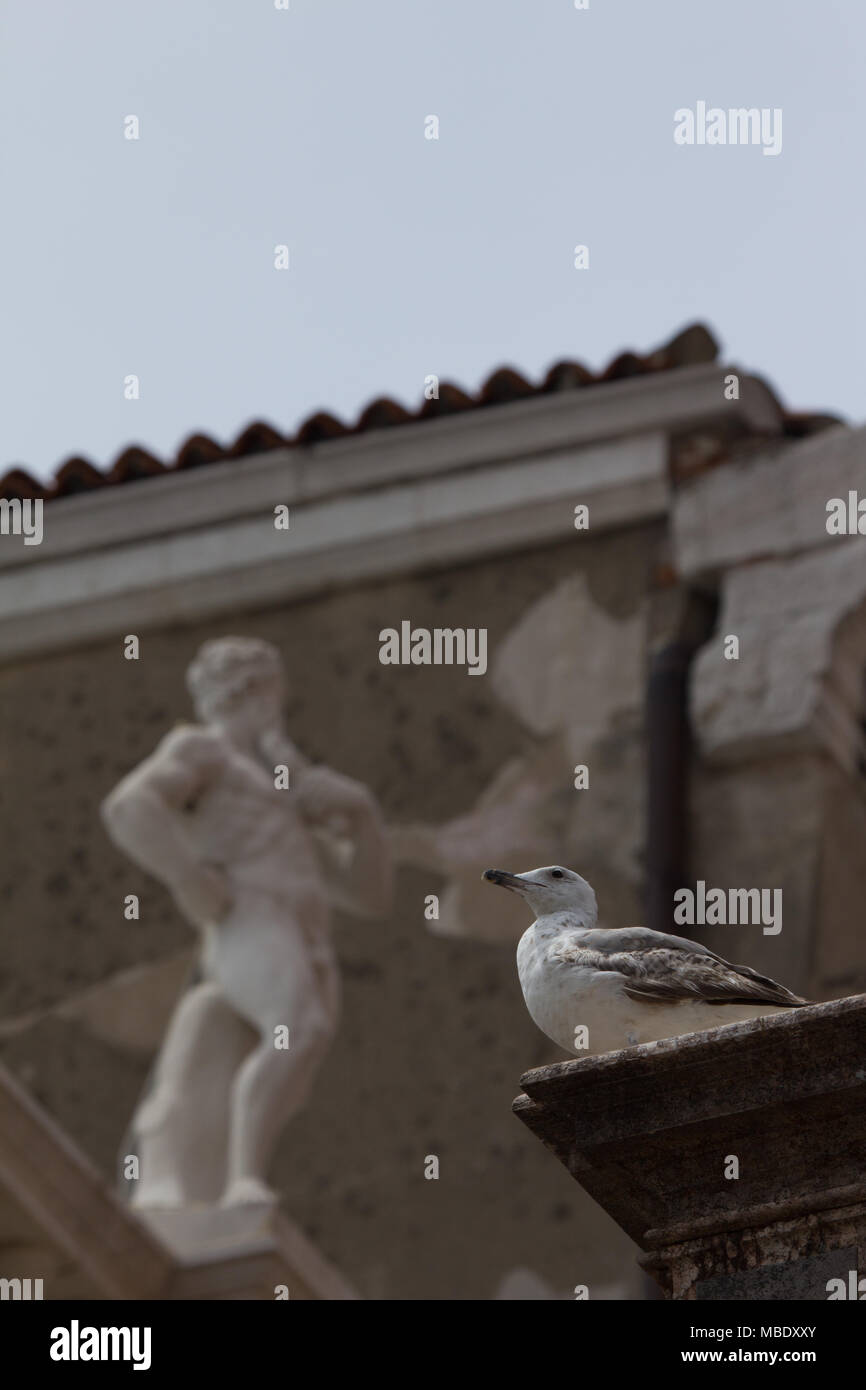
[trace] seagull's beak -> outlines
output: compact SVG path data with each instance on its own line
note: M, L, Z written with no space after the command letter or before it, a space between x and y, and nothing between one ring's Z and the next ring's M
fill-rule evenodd
M525 882L521 877L506 871L495 869L488 869L483 873L483 878L496 884L512 890L519 891L525 888Z

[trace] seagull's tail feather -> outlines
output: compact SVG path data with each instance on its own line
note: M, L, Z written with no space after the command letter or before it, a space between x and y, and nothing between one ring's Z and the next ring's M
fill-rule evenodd
M743 1003L768 1002L783 1007L800 1008L812 1002L796 995L781 984L745 965L731 965L725 962L733 972L749 982L741 999L735 1000L730 994L727 998L709 999L705 1002L712 1003L739 1002Z
M770 1004L778 1007L799 1008L810 1002L794 994L785 987L747 966L733 964L710 952L670 950L658 948L604 956L597 952L599 963L596 968L617 970L625 964L627 979L624 990L627 996L641 1002L660 1002L699 998L708 1005L749 1005Z

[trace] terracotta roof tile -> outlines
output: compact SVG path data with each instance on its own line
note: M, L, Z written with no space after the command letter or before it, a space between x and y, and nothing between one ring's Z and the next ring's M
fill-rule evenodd
M167 467L148 451L138 446L131 446L122 452L107 475L107 482L112 483L123 483L141 480L145 478L162 474L167 471Z
M55 483L41 483L24 470L13 468L6 473L0 481L0 497L9 500L17 499L22 501L42 499L46 500L55 495Z
M719 345L712 333L702 324L696 323L681 331L667 344L648 355L646 359L648 370L665 370L683 366L705 365L714 362L718 357Z
M595 378L591 372L580 364L566 360L558 363L549 369L541 388L546 393L562 390L576 389L594 383Z
M536 394L536 389L521 375L511 368L501 368L489 376L480 390L478 403L482 405L495 405L504 404Z
M632 352L626 352L621 354L612 362L601 376L601 381L606 382L630 378L645 374L650 370L660 370L661 368L648 369L647 362Z
M268 452L286 446L290 441L267 423L258 421L251 424L242 431L228 452L229 457L236 458Z
M295 444L303 446L307 446L347 435L352 431L335 417L326 412L319 412L312 416L302 425L295 438Z
M785 411L785 434L793 438L804 438L840 424L839 418L830 414L815 412L795 412Z
M426 399L418 414L418 418L423 419L437 418L458 413L475 407L476 401L469 395L461 389L453 384L440 382L438 388L438 397Z
M110 469L101 472L84 458L72 457L59 468L52 481L42 484L21 468L13 468L0 479L0 498L54 498L106 486L137 481L171 471L203 467L220 460L241 458L284 447L305 447L333 439L436 418L556 392L569 390L716 361L720 348L707 327L695 323L677 334L670 342L644 356L630 351L621 353L598 375L579 363L565 360L552 366L537 386L511 367L502 367L491 374L475 397L450 382L440 383L437 399L425 399L415 412L386 397L375 400L364 409L354 426L348 426L327 412L314 412L292 436L285 436L263 421L250 424L228 448L203 434L193 434L182 446L173 460L164 464L142 447L132 446L123 451ZM828 414L783 413L784 434L797 439L840 422Z
M107 485L108 479L106 475L100 472L86 459L79 457L72 457L57 472L55 476L55 496L66 496L90 490Z
M379 398L367 406L359 418L356 428L357 432L362 432L373 429L387 428L396 425L408 423L413 419L413 415L399 404L387 398Z
M227 457L226 452L219 444L208 436L201 434L195 434L186 440L178 453L175 464L176 469L180 470L197 468Z

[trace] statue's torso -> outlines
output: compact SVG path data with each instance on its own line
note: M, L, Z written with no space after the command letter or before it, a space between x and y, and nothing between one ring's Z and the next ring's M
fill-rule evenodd
M285 889L293 879L319 879L319 867L311 837L299 813L291 780L288 788L276 789L273 772L214 734L214 743L218 751L216 767L199 799L186 812L186 822L191 842L202 861L220 865L236 883L245 880L263 888Z

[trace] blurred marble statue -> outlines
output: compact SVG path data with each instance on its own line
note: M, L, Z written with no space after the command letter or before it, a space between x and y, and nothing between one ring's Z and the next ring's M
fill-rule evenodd
M278 650L257 638L227 637L205 643L188 669L187 682L200 724L178 726L108 795L101 808L108 835L133 861L167 885L179 909L201 934L198 977L181 997L162 1044L151 1082L133 1118L128 1151L138 1155L141 1171L130 1201L137 1207L174 1208L219 1202L223 1207L274 1201L265 1176L280 1131L307 1099L319 1064L334 1035L339 1009L339 975L328 929L331 905L365 918L386 914L391 896L391 867L383 821L368 788L324 766L311 766L282 728L283 676Z

